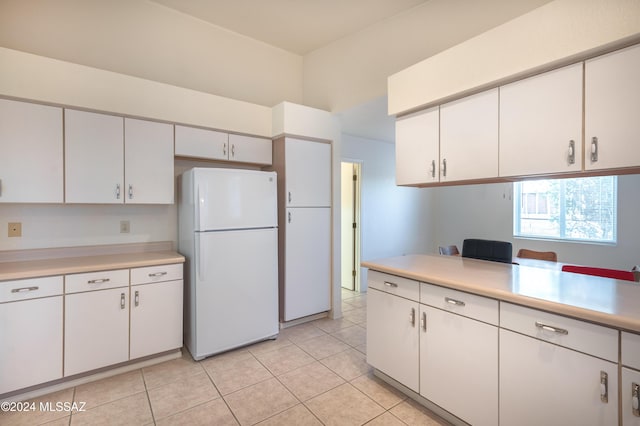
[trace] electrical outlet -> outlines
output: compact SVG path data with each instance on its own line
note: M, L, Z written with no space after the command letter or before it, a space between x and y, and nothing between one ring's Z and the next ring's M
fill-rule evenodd
M21 237L22 235L22 226L21 222L11 222L9 223L8 224L8 237Z
M120 221L120 233L130 233L130 221L126 220L122 220L124 221Z

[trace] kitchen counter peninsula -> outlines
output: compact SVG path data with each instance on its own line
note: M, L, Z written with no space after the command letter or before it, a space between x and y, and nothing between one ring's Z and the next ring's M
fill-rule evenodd
M361 266L377 271L474 294L592 322L628 331L640 332L640 284L632 282L565 272L557 270L493 262L455 256L427 255L408 255L362 262Z

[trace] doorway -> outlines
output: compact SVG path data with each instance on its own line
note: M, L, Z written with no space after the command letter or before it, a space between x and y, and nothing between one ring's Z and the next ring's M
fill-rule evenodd
M353 291L360 292L360 197L361 165L359 162L343 161L341 164L341 250L342 254L341 259L341 282L342 288Z

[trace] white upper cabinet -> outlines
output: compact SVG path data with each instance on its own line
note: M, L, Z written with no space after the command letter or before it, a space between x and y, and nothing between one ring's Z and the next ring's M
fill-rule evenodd
M500 87L500 176L524 176L555 173L576 172L582 170L582 64L579 63Z
M0 144L2 151L0 158L0 202L29 203L61 203L63 199L63 150L62 109L57 107L0 99Z
M285 151L286 189L285 194L287 207L331 207L331 145L327 143L288 138L285 141Z
M229 160L234 161L248 163L263 164L268 165L272 164L272 143L271 139L240 135L233 134L229 134Z
M125 148L124 152L126 203L131 204L172 204L174 200L174 189L173 126L169 124L126 118L124 123L125 135Z
M498 90L494 89L445 104L440 107L440 182L480 179L498 177Z
M590 170L640 166L640 121L637 116L640 109L640 44L632 47L585 61L585 169Z
M227 149L228 143L228 134L226 133L205 129L176 125L175 128L175 155L179 156L218 160L224 160L228 159L228 153Z
M440 173L439 166L439 108L435 107L419 113L398 119L396 123L396 185L414 185L438 182Z
M66 109L65 114L65 173L66 203L91 203L122 204L125 195L124 184L124 163L123 159L124 145L123 117Z

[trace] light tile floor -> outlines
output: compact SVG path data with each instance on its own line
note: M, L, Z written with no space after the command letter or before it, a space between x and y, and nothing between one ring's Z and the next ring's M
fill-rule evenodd
M85 402L86 411L74 413L56 412L0 413L1 425L169 425L278 425L447 425L444 421L373 376L371 369L365 362L366 340L366 295L343 290L343 318L338 320L322 319L281 330L278 340L268 341L195 362L185 350L182 358L57 392L34 400L38 407L40 402Z

